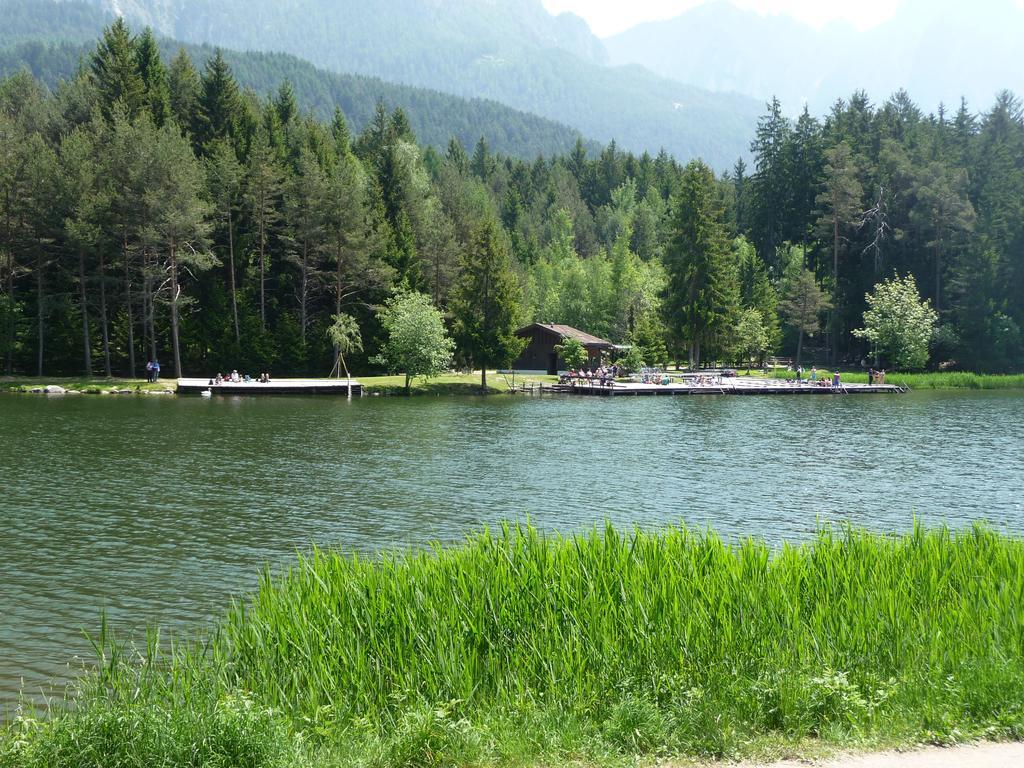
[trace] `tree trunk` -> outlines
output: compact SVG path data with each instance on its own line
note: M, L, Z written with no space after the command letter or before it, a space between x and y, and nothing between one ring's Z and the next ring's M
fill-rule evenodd
M101 327L104 358L104 369L105 375L108 379L112 377L111 355L110 348L108 315L106 297L105 262L102 250L100 252L98 271L100 283L100 295Z
M343 354L341 352L340 347L338 347L338 354L339 360L344 369L347 382L347 395L350 399L352 395L352 386L351 377L347 367L347 363L345 362ZM340 368L339 370L339 376L340 374Z
M411 381L410 377L407 372L405 375L405 393L407 396L411 395Z
M229 269L233 319L236 339L236 343L240 344L240 329L238 311L236 282L233 239L233 221L231 212L229 207L227 214L229 245Z
M798 335L798 343L796 361L796 366L799 367L801 363L802 355L802 347L804 332L802 327L800 327Z
M40 246L37 256L36 265L37 287L37 330L38 334L37 345L37 377L43 377L44 343L45 338L44 315L43 266L43 254Z
M486 363L483 363L481 371L481 390L483 394L488 394L487 381L487 368Z
M260 282L260 306L261 330L266 330L265 298L265 225L261 217L259 237L260 237L260 251L259 260Z
M835 305L838 300L839 293L838 278L838 258L840 238L839 233L839 220L837 215L833 217L834 230L833 265L833 277L834 287L833 306L829 311L830 337L831 341L829 350L830 362L834 365L838 363L838 323Z
M937 314L941 312L940 292L941 286L941 267L942 261L941 242L936 244L935 263L935 310Z
M9 302L9 318L7 330L6 371L8 376L13 376L13 365L14 345L16 333L15 290L14 272L16 267L13 247L8 255L7 294Z
M177 273L176 252L173 243L170 248L171 299L171 320L172 346L176 378L182 378L182 372L179 341L178 312L178 304L179 290Z
M129 262L129 253L127 241L125 237L122 242L123 250L122 254L123 258L124 274L126 297L127 320L129 367L129 378L135 379L136 364L135 359L134 334L133 306Z
M79 248L79 261L80 307L82 318L83 348L83 364L86 377L92 377L92 368L91 347L87 300L85 269L85 257L84 250Z
M158 359L155 329L155 318L156 298L152 278L152 263L148 248L144 253L144 273L143 304L143 324L144 346L148 343L149 349L149 359L154 360Z
M303 242L303 252L300 289L300 310L301 338L304 348L306 343L307 323L307 303L308 281L308 242Z

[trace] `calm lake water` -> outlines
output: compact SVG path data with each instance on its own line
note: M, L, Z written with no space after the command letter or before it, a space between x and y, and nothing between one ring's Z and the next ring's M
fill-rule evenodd
M609 520L620 525L713 527L728 537L755 535L773 542L806 538L821 520L845 520L877 530L907 529L914 518L961 527L982 519L1003 530L1024 535L1024 394L955 392L854 397L511 398L222 399L0 396L0 710L10 710L20 691L36 697L48 679L58 678L90 649L82 630L96 631L101 610L121 629L156 623L188 633L222 611L231 597L254 588L262 564L282 565L313 542L364 551L434 539L455 540L485 523L530 517L537 525L566 532Z

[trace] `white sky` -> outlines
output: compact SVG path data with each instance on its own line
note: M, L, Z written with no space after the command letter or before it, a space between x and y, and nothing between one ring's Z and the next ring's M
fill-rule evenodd
M570 10L585 19L595 34L604 38L642 22L670 18L711 0L543 0L545 7L554 14ZM736 5L763 13L785 13L820 28L831 20L845 20L862 29L869 28L884 21L892 15L900 0L731 0ZM1024 0L1017 0L1018 5L1024 6Z

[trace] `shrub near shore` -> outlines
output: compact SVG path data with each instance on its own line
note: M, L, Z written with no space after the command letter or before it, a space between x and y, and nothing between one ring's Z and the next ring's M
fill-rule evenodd
M824 529L809 543L775 550L755 540L729 546L716 537L672 529L660 534L604 530L567 538L544 535L527 526L474 535L460 546L394 553L370 560L333 551L314 551L277 578L265 574L257 593L231 610L208 646L180 647L162 664L151 647L146 665L131 667L108 652L101 672L84 687L79 704L45 724L19 725L0 743L0 765L168 765L192 748L198 765L374 764L379 765L530 764L574 757L602 762L665 755L735 756L786 748L804 752L818 744L948 742L970 737L1018 738L1024 728L1024 543L981 528L961 533L918 528L901 537ZM102 763L76 757L90 754L107 758Z

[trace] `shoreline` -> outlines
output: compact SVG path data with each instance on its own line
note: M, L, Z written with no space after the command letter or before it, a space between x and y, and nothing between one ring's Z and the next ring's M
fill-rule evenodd
M0 377L0 393L22 394L123 396L128 395L177 395L177 380L166 378L152 384L141 379L64 377L17 377ZM944 391L967 390L1005 391L1024 390L1024 374L981 374L970 372L946 372L915 374L890 373L887 378L887 384L906 386L911 390L933 390ZM478 396L482 394L478 372L473 374L449 374L425 381L417 381L412 384L411 396ZM487 394L517 394L523 382L547 387L557 383L557 377L546 375L515 375L515 390L510 389L512 378L489 371ZM403 376L359 376L357 380L362 384L363 396L405 396ZM737 379L741 381L748 379L768 381L793 379L793 372L773 371L766 377L758 373L748 376L740 372ZM843 374L843 383L867 384L867 374L852 372ZM325 383L334 380L324 378Z

